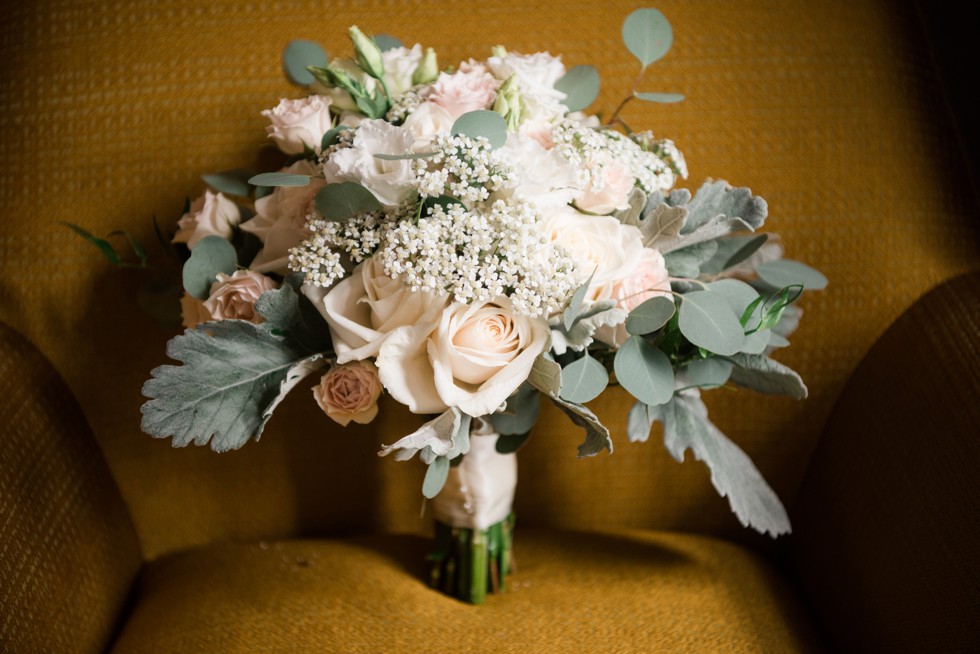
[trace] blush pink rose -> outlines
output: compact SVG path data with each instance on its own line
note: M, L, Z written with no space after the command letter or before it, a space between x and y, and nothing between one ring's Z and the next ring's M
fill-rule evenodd
M322 376L319 384L313 388L314 399L327 416L343 426L347 426L351 421L361 424L367 424L375 418L378 412L377 404L382 388L379 380L377 368L370 361L357 361L334 367Z
M214 320L236 319L246 320L255 323L263 322L261 315L256 312L254 304L264 292L277 288L276 282L270 278L257 272L246 270L239 270L229 276L219 273L216 280L212 285L208 299L202 303Z
M239 207L221 193L213 193L207 190L203 195L195 200L190 206L188 212L183 215L178 222L178 229L173 238L173 243L186 243L189 249L193 249L198 241L208 236L219 236L228 240L232 239L234 228L241 222L241 213Z
M635 178L626 167L608 155L602 155L586 164L593 171L593 178L587 188L575 201L576 206L581 210L588 213L600 215L606 215L618 210L623 210L629 207L629 195L636 182Z
M439 77L423 94L426 99L445 109L454 120L460 116L471 111L488 109L493 105L500 82L489 73L474 68L472 72L440 73Z
M306 149L319 150L323 135L332 128L332 117L330 112L331 98L317 95L296 99L283 98L275 108L261 112L270 122L266 129L269 137L274 141L281 151L287 154L302 154Z

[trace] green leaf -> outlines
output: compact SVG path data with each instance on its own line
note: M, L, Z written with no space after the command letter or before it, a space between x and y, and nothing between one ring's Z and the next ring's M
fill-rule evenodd
M389 161L409 160L434 157L438 153L434 152L425 152L421 153L389 154L373 154L374 158Z
M65 225L99 249L109 262L117 266L122 264L121 258L110 243L107 240L96 237L83 228L75 224L67 222L62 222Z
M761 280L773 288L780 288L802 284L806 290L822 290L829 284L827 278L818 271L800 262L786 259L781 259L760 265L756 270Z
M705 388L722 387L728 380L731 375L734 364L730 361L715 357L692 361L685 369L690 385Z
M649 405L658 405L668 401L673 394L674 386L674 373L669 359L662 351L646 342L642 337L633 335L617 350L614 360L614 370L618 381L633 397Z
M758 292L748 284L742 281L734 279L723 279L707 284L707 290L718 294L726 300L733 311L738 316L742 316L749 305L756 301L759 296Z
M622 29L622 38L628 50L640 61L641 65L645 68L665 55L669 50L672 44L672 29L668 21L660 11L652 8L634 10L625 20Z
M742 348L745 338L741 323L728 303L721 294L710 291L697 291L683 295L678 314L678 325L681 332L691 343L717 354L726 355L733 355Z
M596 455L605 449L611 454L613 450L613 444L608 430L589 409L579 404L568 402L559 398L552 398L552 402L578 426L582 427L586 432L586 440L578 446L578 456L582 458Z
M575 322L581 311L581 307L588 289L591 284L595 271L589 277L575 292L567 308L563 311L562 321L566 331L570 330Z
M700 267L703 274L715 275L744 261L757 251L761 246L765 244L768 238L768 234L749 234L747 235L735 235L716 239L718 248L712 259Z
M559 397L569 402L583 404L598 397L607 386L609 381L609 376L604 366L586 352L584 356L565 366L562 370L562 386Z
M273 187L277 186L296 187L309 185L310 180L310 176L297 174L274 172L255 175L248 179L248 183L257 186L268 186Z
M444 195L436 197L425 197L422 201L422 215L429 215L429 210L439 205L444 211L448 211L451 206L457 204L462 205L461 200L452 196Z
M253 174L252 171L244 170L230 170L217 173L203 175L202 180L207 184L217 191L227 195L242 197L249 197L251 193L251 189L247 181Z
M138 267L145 268L148 266L148 254L138 239L131 235L127 232L122 230L114 230L108 234L108 237L121 236L127 240L131 247L139 262Z
M431 499L437 496L444 486L448 478L450 466L450 459L444 456L441 456L434 459L429 465L426 472L423 483L422 492L426 498Z
M382 52L403 47L403 42L397 38L386 34L378 34L373 36L373 40Z
M530 432L515 434L501 434L496 441L495 448L498 453L503 454L508 454L517 452L529 439L531 435Z
M526 383L520 386L513 396L507 399L504 411L491 414L488 418L496 432L502 435L517 435L530 432L536 422L540 412L540 395L530 384Z
M659 103L676 103L684 100L684 95L676 93L637 92L634 92L634 97L643 101Z
M318 354L312 355L273 335L258 325L240 319L205 323L171 340L166 351L170 358L182 362L181 366L165 365L154 369L142 392L150 400L141 407L143 432L158 438L173 437L173 445L181 447L191 442L201 446L209 443L214 451L222 452L239 448L250 439L258 439L272 412L287 392L303 378L321 367L326 361Z
M653 333L665 325L673 316L676 310L675 302L670 298L663 296L656 296L645 301L634 309L627 318L626 323L627 332L634 335L643 335Z
M661 406L650 406L640 401L636 401L628 414L627 427L627 434L629 442L645 442L647 441L654 422L660 419L661 411Z
M205 299L209 296L211 285L215 280L218 273L230 275L237 269L237 254L231 243L219 236L208 236L197 242L182 270L182 280L185 291L190 295L199 299Z
M683 462L686 450L691 449L696 459L705 462L710 470L712 484L721 496L728 498L731 508L743 526L750 526L762 533L768 533L774 537L791 531L788 516L778 497L768 485L747 455L708 420L707 409L699 397L680 394L663 407L664 441L666 448L678 462Z
M553 360L547 352L538 356L535 360L533 364L527 380L530 385L542 393L552 398L558 398L562 384L561 370L561 366Z
M326 219L336 221L346 220L358 214L380 211L383 207L376 197L365 187L354 182L343 182L325 186L316 194L316 206L319 213Z
M461 134L471 138L484 137L488 139L492 148L502 147L507 141L507 125L505 119L498 113L487 110L476 110L461 115L454 123L451 129L453 135Z
M563 103L570 113L583 110L593 103L598 95L600 87L600 78L597 69L590 65L578 65L568 70L565 75L555 83L555 89L567 95Z
M780 363L761 354L737 354L731 358L736 367L732 370L731 381L736 384L766 394L785 395L801 400L807 397L808 391L801 378L795 371Z
M711 259L717 250L717 242L713 240L697 243L669 252L664 255L665 264L671 276L692 279L697 277L700 273L700 266Z
M292 40L285 48L282 57L282 62L284 73L291 82L300 86L308 86L314 83L315 79L308 69L309 66L324 67L328 64L328 55L319 44L306 40Z
M332 128L325 133L321 139L321 150L325 150L338 142L342 132L351 129L345 125L339 125Z

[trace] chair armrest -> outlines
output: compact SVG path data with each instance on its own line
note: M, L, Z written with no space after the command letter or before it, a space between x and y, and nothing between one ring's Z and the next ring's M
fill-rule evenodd
M83 414L69 389L48 361L26 339L0 322L0 650L23 652L103 652L112 640L141 560L136 534L126 508Z
M829 636L841 651L936 652L973 651L980 638L980 518L980 271L946 282L920 299L887 330L855 371L832 414L812 460L793 512L795 532L789 541L793 571Z

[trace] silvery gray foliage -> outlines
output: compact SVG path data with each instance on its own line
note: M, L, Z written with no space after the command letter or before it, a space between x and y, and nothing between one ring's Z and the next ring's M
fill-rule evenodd
M704 462L710 469L712 483L721 496L728 498L731 508L743 526L750 526L761 533L767 533L774 537L791 531L789 518L780 500L745 453L708 420L707 410L696 391L678 393L669 403L660 407L656 420L663 422L665 446L677 462L683 462L686 450L691 449L696 459Z
M565 401L559 397L551 397L554 404L571 419L573 423L583 428L586 432L586 440L578 446L578 454L580 458L595 456L605 449L611 454L613 450L613 445L609 431L599 420L592 411L580 404Z
M394 452L396 461L410 460L417 452L425 464L431 464L437 457L454 458L469 451L469 429L471 417L463 414L456 407L451 407L438 416L427 422L414 432L400 439L392 445L384 446L378 454L382 457Z
M735 364L730 378L733 383L766 394L787 395L796 399L805 399L808 394L807 389L799 375L794 371L786 366L761 354L751 354L739 353L730 358Z

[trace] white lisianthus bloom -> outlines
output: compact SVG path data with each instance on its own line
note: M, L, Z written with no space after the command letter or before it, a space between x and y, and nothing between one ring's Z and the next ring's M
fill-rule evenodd
M423 53L421 45L417 44L410 48L400 47L387 50L381 53L385 75L385 82L392 99L406 92L413 85L412 81L414 72L422 61Z
M406 119L402 126L412 134L413 140L412 151L418 153L431 151L433 138L438 134L450 132L454 123L454 119L448 111L434 102L427 101L421 103Z
M510 133L506 144L498 150L503 159L513 164L517 175L517 183L512 189L508 189L508 195L518 199L529 201L543 211L568 204L583 191L578 181L577 168L557 150L544 148L540 142L531 137L518 134Z
M418 412L436 412L440 406L454 408L472 416L482 416L494 413L527 378L535 359L550 346L550 332L546 320L514 314L509 299L501 297L491 302L455 303L446 308L429 334L421 334L418 329L405 328L398 339L393 336L382 345L377 361L382 382L394 398Z
M373 156L377 154L388 154L399 155L411 153L414 140L412 132L402 127L397 127L381 119L363 120L355 130L352 148L340 148L333 152L322 167L327 183L350 181L359 183L372 192L379 201L388 208L393 208L412 197L416 192L416 179L412 159L386 160Z
M266 129L269 137L274 141L281 151L287 154L302 154L305 149L319 150L323 135L333 126L330 108L332 101L330 97L319 95L313 95L298 99L289 99L283 98L275 108L261 112L271 123Z
M241 220L241 213L238 205L227 198L221 193L214 193L207 191L190 205L188 212L183 215L178 222L178 229L172 240L175 243L186 243L189 249L193 249L198 241L208 236L219 236L227 240L232 238L234 230Z
M276 187L272 194L255 201L256 215L240 225L242 230L256 235L263 243L263 247L248 267L259 272L274 272L285 275L289 272L288 266L289 252L310 235L306 224L317 192L327 183L322 178L312 177L308 185L294 187L284 186ZM317 170L308 160L299 160L281 172L314 176Z
M412 291L399 279L388 276L379 260L372 257L356 267L353 273L327 291L304 286L304 293L312 300L328 324L339 364L375 356L387 336L397 328L422 322L430 322L437 318L448 303L447 297L421 291Z

